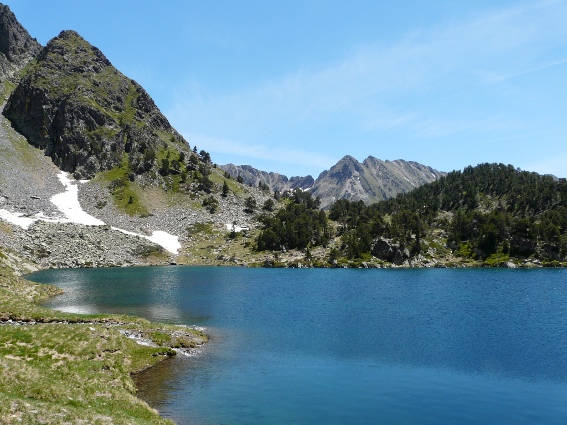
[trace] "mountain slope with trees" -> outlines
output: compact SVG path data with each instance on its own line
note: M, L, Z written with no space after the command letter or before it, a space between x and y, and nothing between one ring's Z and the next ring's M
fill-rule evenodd
M406 254L401 256L408 260L427 254L434 255L432 245L442 244L440 251L453 254L462 259L475 261L479 264L495 265L523 263L557 264L564 261L567 254L567 184L565 180L519 170L510 165L498 164L482 164L450 173L434 182L388 200L367 206L359 202L339 201L331 206L329 217L337 223L342 235L342 246L344 254L351 258L374 254L380 258L386 255L382 252L387 241L397 245Z
M63 31L43 47L29 35L6 6L0 5L0 69L7 60L15 74L0 73L0 85L4 89L0 120L0 172L0 204L9 214L56 219L61 213L50 200L65 190L59 171L69 172L75 179L90 179L88 183L77 184L80 207L109 226L149 237L155 232L164 232L179 240L181 246L174 258L163 252L154 261L185 263L219 258L210 254L196 256L195 251L212 235L226 235L228 226L252 230L260 225L245 203L248 198L262 206L272 195L264 190L247 186L225 174L213 163L209 153L192 146L173 128L144 89L114 67L102 52L74 31ZM2 222L8 229L0 234L0 245L20 253L32 261L37 260L41 266L60 267L92 263L87 258L100 257L99 265L112 265L101 242L87 247L78 240L70 246L61 246L51 237L43 247L37 238L30 237L33 231L42 232L46 226L33 225L28 229ZM124 234L113 238L119 247L123 238L137 238ZM74 257L55 254L63 251L75 251ZM95 229L82 229L96 240ZM118 264L132 260L125 254ZM194 232L196 228L206 228L208 232ZM61 231L73 233L62 226ZM109 233L111 239L115 231L111 229ZM139 258L145 264L148 258Z

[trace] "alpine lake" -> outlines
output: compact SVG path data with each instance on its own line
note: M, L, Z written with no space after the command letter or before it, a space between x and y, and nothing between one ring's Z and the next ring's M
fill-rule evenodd
M140 396L164 416L182 424L567 424L567 269L508 270L504 269L271 269L168 266L112 269L45 270L26 277L37 282L55 284L66 292L44 304L50 308L79 313L121 313L144 317L151 321L202 326L212 338L194 357L177 356L136 376Z

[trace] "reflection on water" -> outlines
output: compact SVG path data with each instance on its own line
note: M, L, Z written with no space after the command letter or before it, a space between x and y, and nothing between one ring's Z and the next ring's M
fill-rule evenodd
M153 406L164 406L169 398L172 390L172 384L175 380L176 375L179 373L179 369L185 370L190 366L187 359L182 359L183 363L180 363L179 358L169 358L159 363L155 366L133 375L132 377L137 387L137 396L143 400L147 401Z
M137 377L142 398L179 423L207 424L212 423L382 423L419 424L455 423L460 424L509 423L520 424L567 424L567 273L563 270L285 270L192 267L133 268L129 269L53 271L38 273L32 278L48 283L59 282L67 293L50 301L52 308L68 308L72 306L98 311L133 314L153 320L204 326L214 335L200 357L176 359Z

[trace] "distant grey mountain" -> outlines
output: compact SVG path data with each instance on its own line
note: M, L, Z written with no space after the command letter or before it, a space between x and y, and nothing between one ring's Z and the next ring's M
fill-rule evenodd
M305 190L310 190L314 197L320 197L322 208L327 207L338 199L361 200L368 204L394 197L399 193L404 193L422 185L436 180L446 174L430 167L411 161L400 160L384 161L370 156L361 163L351 156L347 155L336 164L328 170L322 172L315 181L311 176L303 177L293 177L289 180L285 175L257 170L249 165L239 166L231 164L219 167L234 177L242 176L244 183L257 185L261 182L268 185L271 190L277 190L281 192L298 188Z
M287 190L292 190L298 188L304 190L312 189L314 182L313 177L309 175L305 177L293 177L289 178L284 175L278 173L262 171L255 168L249 165L241 165L239 166L232 164L218 166L223 170L227 172L234 178L241 176L244 184L255 186L257 186L261 183L267 184L272 191L278 190L282 193Z
M361 200L368 204L387 199L395 196L400 193L404 193L422 185L433 181L446 174L416 162L403 160L385 161L370 156L361 163L352 157L347 155L329 170L321 173L315 182L312 194L321 198L323 208L338 199Z

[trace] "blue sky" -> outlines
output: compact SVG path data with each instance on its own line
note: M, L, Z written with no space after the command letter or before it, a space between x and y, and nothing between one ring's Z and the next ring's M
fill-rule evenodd
M500 162L531 171L567 176L567 0L491 1L369 1L317 0L209 1L81 0L5 0L20 21L43 45L64 29L74 29L95 46L99 47L118 69L144 86L176 129L193 145L210 152L214 162L244 164L288 175L317 175L348 154L361 161L369 155L382 159L414 160L445 172L484 162Z

